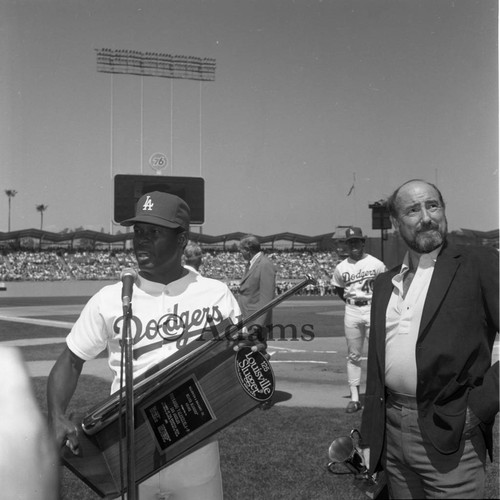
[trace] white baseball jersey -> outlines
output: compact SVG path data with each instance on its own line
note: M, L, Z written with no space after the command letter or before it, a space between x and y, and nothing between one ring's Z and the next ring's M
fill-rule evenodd
M371 300L373 289L373 283L377 275L387 270L385 264L370 254L364 253L363 257L358 262L348 257L342 261L336 266L332 279L332 286L344 288L344 299L359 300Z

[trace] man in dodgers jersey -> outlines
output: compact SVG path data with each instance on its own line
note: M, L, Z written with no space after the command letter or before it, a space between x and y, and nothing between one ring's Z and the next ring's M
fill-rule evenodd
M385 264L364 251L365 239L360 228L356 227L349 227L346 231L346 240L349 250L349 256L337 265L333 274L332 283L337 293L346 304L345 309L344 326L348 352L347 361L347 373L351 399L346 408L346 413L353 413L361 410L361 404L359 400L359 388L361 380L361 360L364 342L369 339L371 300L374 280L377 275L387 270Z
M240 316L240 309L235 298L224 283L203 276L181 265L182 254L187 243L190 213L188 205L176 196L160 192L151 192L138 199L135 217L121 223L127 226L134 225L134 249L139 268L139 275L133 288L132 303L131 334L133 338L133 366L134 378L146 372L187 344L200 336L208 324L216 325L228 317L236 323ZM109 355L109 365L113 374L112 393L119 389L123 313L121 296L123 284L115 283L100 290L89 300L67 338L67 346L50 373L48 384L48 402L49 420L58 444L67 446L75 453L79 453L74 423L64 414L74 392L84 362L95 357L107 347ZM204 446L157 473L140 484L138 491L140 500L172 498L183 500L219 500L223 497L219 459L218 442L214 439Z

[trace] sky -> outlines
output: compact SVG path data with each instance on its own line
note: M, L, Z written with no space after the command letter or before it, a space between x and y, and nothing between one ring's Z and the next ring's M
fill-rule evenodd
M1 0L0 11L0 232L8 231L9 216L7 188L18 192L11 200L10 230L40 228L42 218L35 205L46 204L42 228L49 231L82 228L115 233L121 229L114 221L114 176L118 174L157 175L148 162L153 153L166 154L168 165L161 175L203 177L205 184L205 223L195 230L211 235L240 231L264 236L279 232L293 232L313 236L340 230L338 226L357 225L370 237L381 233L372 229L370 204L387 197L398 185L412 178L423 178L438 185L446 201L449 229L493 230L499 228L497 1L487 0ZM112 75L96 71L96 48L137 50L216 59L215 81L208 82L127 75Z

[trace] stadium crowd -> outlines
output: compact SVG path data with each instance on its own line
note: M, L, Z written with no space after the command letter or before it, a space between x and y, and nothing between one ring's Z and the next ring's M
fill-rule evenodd
M8 251L0 255L0 281L47 281L70 280L118 280L122 269L136 266L135 256L131 250L74 250L60 249L58 250L26 251ZM306 287L302 293L308 295L331 295L333 291L330 285L330 278L336 265L340 260L336 252L301 250L280 250L265 253L277 268L277 294L282 293L292 286L296 281L304 278L307 273L317 280L317 285ZM205 276L225 281L234 293L238 293L238 282L244 272L245 262L238 251L226 251L206 250L203 255L202 272Z

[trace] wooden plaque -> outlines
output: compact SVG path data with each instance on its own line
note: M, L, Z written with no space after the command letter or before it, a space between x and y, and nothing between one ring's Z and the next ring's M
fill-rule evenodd
M236 353L228 348L226 341L209 341L202 353L194 353L171 370L152 378L145 386L146 397L139 396L135 409L135 473L138 484L165 467L205 444L216 433L254 409L263 402L271 398L274 391L274 377L270 363L260 352L252 352L250 348L243 348ZM82 429L79 436L83 454L76 456L66 449L63 454L63 463L103 498L116 498L127 490L126 464L126 425L124 415L117 415L92 435L87 435ZM120 442L122 459L120 464Z

